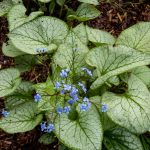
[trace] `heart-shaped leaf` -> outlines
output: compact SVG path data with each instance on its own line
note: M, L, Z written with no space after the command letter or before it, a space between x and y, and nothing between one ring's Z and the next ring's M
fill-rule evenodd
M101 149L102 139L102 130L99 113L98 112L95 106L91 106L91 107L88 111L84 112L82 112L78 110L78 116L77 120L71 121L66 114L62 114L61 116L57 116L57 117L54 124L55 124L55 132L57 136L63 143L64 144L70 148L74 149L83 150L88 150L86 149L95 150L99 150Z
M89 52L88 56L87 54L86 62L91 66L96 67L97 72L98 76L98 79L92 84L91 88L93 89L97 88L107 81L109 78L120 74L132 69L136 67L150 64L150 55L145 54L137 51L133 49L123 46L119 45L121 46L112 47L114 46L103 46L95 48Z
M14 5L18 4L22 4L23 3L22 0L1 0L0 3L0 16L2 16L6 15L13 6Z
M45 145L47 145L52 144L55 140L55 138L53 134L47 133L45 134L44 134L40 137L39 142Z
M54 57L54 60L56 64L63 68L69 68L74 67L74 70L80 69L81 67L85 65L85 56L86 56L88 51L89 51L87 46L86 46L88 42L87 39L85 27L83 24L81 24L75 28L71 30L70 31L66 39L65 44L60 45L60 46L57 51Z
M15 91L15 90L20 83L21 81L20 77L20 73L17 69L11 68L7 69L4 69L0 71L0 97L2 97L10 94Z
M11 31L21 25L32 20L41 15L43 15L43 12L39 11L35 12L33 12L28 16L24 13L26 13L26 8L22 5L16 5L9 11L8 15L9 29Z
M17 88L14 93L9 96L6 97L5 103L5 107L10 110L17 106L29 101L33 101L32 94L33 90L32 85L32 83L25 81L23 81Z
M115 42L115 38L109 33L108 32L97 29L94 29L90 27L86 26L87 36L88 34L88 40L97 45L104 44L108 44L113 45Z
M118 38L116 44L125 45L132 48L136 49L136 50L150 53L150 22L141 22L143 23L139 23L123 31Z
M30 71L32 68L37 62L37 57L34 55L30 55L26 54L28 55L24 55L16 57L15 60L16 68L21 72Z
M74 70L78 70L78 69L82 70L80 68L85 65L85 57L88 51L88 49L84 46L83 45L84 49L80 49L79 51L74 51L74 48L71 48L73 47L67 44L62 44L64 45L60 45L60 48L59 46L58 50L55 55L54 58L55 63L61 67L62 68L68 68L72 69L70 68L74 67Z
M86 3L96 5L100 4L99 3L99 1L97 0L77 0L84 3Z
M22 51L31 54L36 54L38 53L37 49L46 49L46 51L53 52L57 47L57 46L63 42L68 33L68 28L66 24L62 21L56 18L45 16L46 17L41 17L27 23L26 23L19 27L13 30L9 35L9 37L14 45L16 47Z
M38 110L37 109L37 105L36 103L28 102L30 103L26 103L14 109L9 112L9 116L4 118L0 120L0 128L4 130L5 132L10 133L16 133L29 131L33 129L41 122L42 118L42 114L37 114Z
M120 127L116 127L116 128L109 130L104 133L104 143L107 149L110 150L143 150L143 147L141 142L139 138L125 129Z
M149 88L150 86L150 68L146 66L140 66L142 67L138 67L132 70L132 73L135 75L145 83L145 86L146 84Z
M12 0L4 0L0 2L0 16L2 16L8 13L8 12L11 8L13 4Z
M3 43L3 45L2 50L4 55L10 57L14 57L19 56L24 54L26 54L15 47L14 46L10 40L6 43Z
M99 16L100 15L100 11L94 7L95 6L88 4L84 3L80 5L75 13L76 14L68 15L68 19L76 19L80 21L87 21L95 18Z
M130 75L132 76L128 79L128 91L124 93L126 94L119 95L112 93L106 92L102 97L103 104L104 103L108 105L108 109L107 113L110 118L116 123L126 128L130 131L136 133L143 133L147 131L148 131L150 124L150 95L149 91L144 83L138 78L134 75Z

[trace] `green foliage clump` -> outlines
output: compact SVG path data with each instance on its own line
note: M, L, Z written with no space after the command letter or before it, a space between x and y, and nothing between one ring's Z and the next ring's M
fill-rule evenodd
M63 0L42 0L36 1L40 6L49 5L52 9L52 4L61 6L60 14L62 14L63 9L66 8L68 12L66 19L68 19L68 24L58 18L50 16L44 16L43 7L27 16L26 9L22 2L10 0L6 5L6 1L0 2L0 15L7 15L9 26L8 42L3 44L2 50L5 55L9 57L13 57L15 61L15 67L0 70L0 97L4 97L5 101L5 108L2 112L3 117L0 121L0 128L10 134L29 131L39 125L43 134L39 141L45 144L51 144L57 137L61 143L59 149L92 150L99 150L103 149L114 150L149 150L149 141L143 134L150 131L150 77L150 70L148 66L150 63L150 22L141 22L123 31L118 38L113 37L110 33L100 30L92 28L85 24L80 22L89 20L101 15L94 5L98 5L98 0L79 0L80 4L76 11L74 11L67 7L67 1ZM35 66L42 65L48 67L48 76L45 82L32 83L28 81L23 81L21 74L27 71L31 71ZM70 20L77 19L79 24L75 27L70 26Z

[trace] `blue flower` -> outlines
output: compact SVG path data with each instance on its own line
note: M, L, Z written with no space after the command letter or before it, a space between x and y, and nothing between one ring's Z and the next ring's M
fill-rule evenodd
M86 87L80 82L78 84L82 89L85 94L87 91Z
M70 105L73 105L76 101L72 99L71 99L67 101Z
M34 95L34 100L35 102L39 102L41 99L41 95L37 93L37 94Z
M45 122L40 124L41 130L42 131L46 130L46 123Z
M65 106L63 112L68 114L69 113L71 109L70 106Z
M56 110L58 114L62 114L63 112L63 108L59 107L56 109Z
M81 111L87 111L91 106L91 102L88 101L87 103L83 102L85 103L79 104L79 106Z
M73 95L72 99L75 101L77 101L79 99L78 96L79 95Z
M101 111L102 112L106 112L108 108L108 106L106 104L102 104Z
M50 133L51 132L56 128L54 128L54 124L50 123L51 124L48 124L46 131L46 132Z
M55 83L55 88L58 89L61 87L61 84L58 82Z
M83 102L89 102L89 99L86 97L84 97L83 100Z
M68 76L69 70L70 69L63 69L65 70L61 70L60 75L62 78L66 78Z
M88 75L92 77L93 76L92 72L88 69L83 67L84 68L80 68L88 74Z
M1 115L2 113L3 117L8 117L9 113L8 111L2 110Z
M70 91L72 87L72 85L64 84L64 90L66 91Z
M87 111L88 109L88 107L86 103L83 103L78 106L80 106L80 110L83 111Z
M73 87L70 93L70 96L73 97L75 96L73 95L77 95L78 91L78 89L74 87Z
M65 92L64 88L63 90L60 91L60 94L64 94Z

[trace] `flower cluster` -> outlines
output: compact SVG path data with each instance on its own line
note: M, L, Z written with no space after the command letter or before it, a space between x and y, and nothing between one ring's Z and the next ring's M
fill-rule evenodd
M36 52L39 53L44 53L48 51L48 49L46 48L36 48Z
M1 115L2 113L3 117L8 117L9 113L8 111L4 110L2 110Z
M81 82L79 82L76 84L66 84L64 80L63 80L60 82L57 81L55 84L55 89L60 91L60 94L63 95L68 95L66 96L70 98L67 99L67 103L71 106L65 106L64 108L60 107L59 106L56 110L58 114L66 113L68 114L70 112L72 105L76 103L77 102L79 107L81 111L86 111L91 107L91 103L88 98L84 97L82 98L80 95L80 93L82 93L86 94L87 92L86 86ZM67 78L70 72L70 70L68 69L63 69L62 71L61 69L60 76L62 78ZM86 68L82 68L82 70L83 70L90 76L92 76L92 72Z
M45 123L47 122L44 122L40 124L41 128L41 131L44 132L51 133L55 128L54 129L54 124L51 123L47 124Z
M90 100L86 97L87 91L87 89L84 83L82 82L77 82L74 84L67 83L71 80L68 80L68 78L70 74L70 70L68 69L62 69L60 73L61 81L56 81L54 87L55 85L56 94L60 94L60 96L64 97L64 101L66 105L62 107L62 106L56 108L56 111L59 115L64 114L69 114L69 112L77 106L82 112L84 112L90 109L91 105L91 104ZM40 124L41 128L41 131L44 132L50 133L51 132L54 130L54 124L50 123L48 124L45 122L44 122ZM36 93L34 96L34 100L35 102L39 102L41 99L42 98L40 94ZM80 69L86 73L91 77L92 76L92 72L88 69L86 68L82 68ZM106 104L102 104L101 111L102 112L106 112L108 108Z

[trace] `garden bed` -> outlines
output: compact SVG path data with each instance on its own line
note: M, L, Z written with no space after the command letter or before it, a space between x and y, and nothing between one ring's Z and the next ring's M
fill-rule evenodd
M129 2L125 2L120 0L119 1L111 3L103 3L105 2L99 4L98 8L101 12L101 15L95 19L91 21L88 21L88 25L95 28L102 29L109 32L113 35L117 37L120 33L120 32L134 24L141 21L150 21L150 2L146 1L142 3L137 2L133 3ZM35 130L26 133L18 134L14 134L10 135L5 133L2 131L0 131L0 149L3 150L35 150L33 149L42 150L53 150L58 149L58 146L57 141L52 144L48 146L43 145L38 142L38 140L41 134L42 134L38 126ZM7 26L8 24L5 18L0 18L0 68L7 68L14 65L14 62L12 58L7 57L3 55L1 51L2 43L7 41L7 36L8 30ZM23 76L25 80L29 80L36 83L46 79L42 76L42 75L47 73L45 68L42 68L42 66L37 66L39 67L34 68L34 71L27 72L22 75ZM0 109L3 109L4 106L2 98L0 101ZM36 77L41 69L42 71L41 76Z

